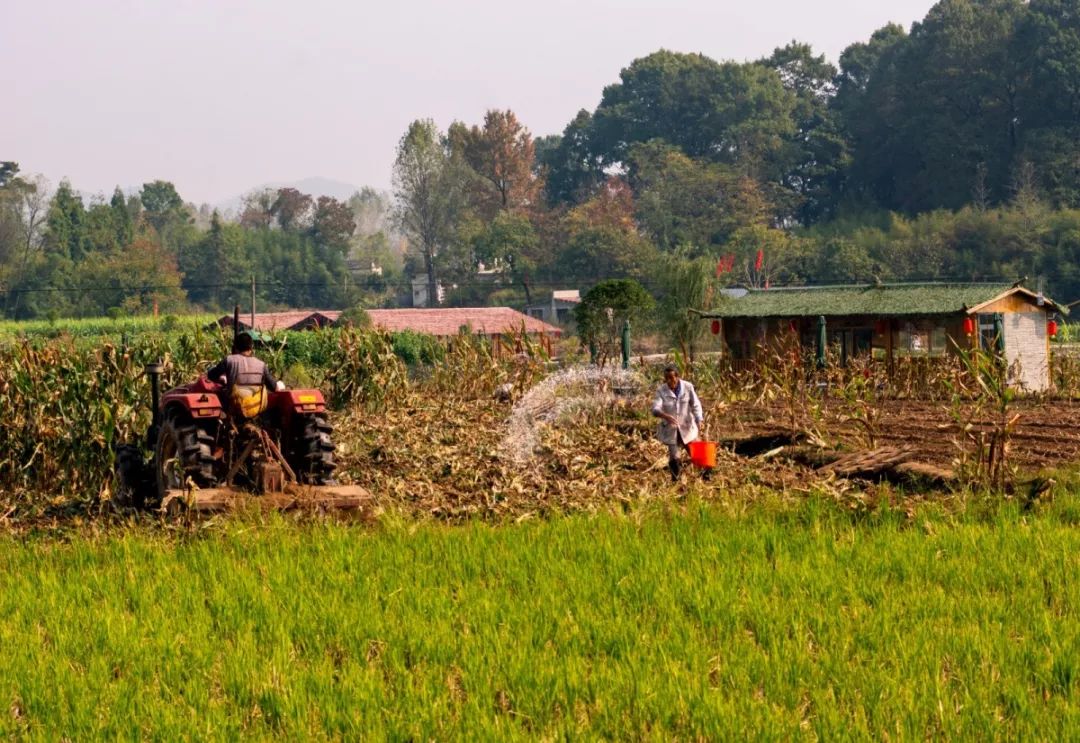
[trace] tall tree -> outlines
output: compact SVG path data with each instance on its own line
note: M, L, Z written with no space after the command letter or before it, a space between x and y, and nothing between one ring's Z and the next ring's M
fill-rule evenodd
M45 251L76 262L83 258L88 248L85 230L86 211L81 196L74 191L67 180L62 180L54 195L46 219Z
M775 71L756 64L719 63L701 54L683 54L662 50L634 61L620 73L620 82L606 87L593 119L590 139L593 151L605 165L624 164L632 144L659 138L682 149L687 156L707 158L736 166L753 177L770 178L767 167L770 158L793 131L792 113L795 98L784 87Z
M356 224L352 211L347 204L328 196L320 196L315 205L311 231L312 236L318 245L325 246L339 253L343 257L348 252L349 242L356 228Z
M660 296L657 316L660 327L670 341L680 352L687 363L692 364L705 331L705 323L692 310L711 309L715 304L719 289L714 271L714 263L706 258L689 259L683 255L668 255L661 260L657 274Z
M109 205L112 212L112 222L115 228L117 242L122 245L130 244L134 236L134 224L127 200L120 188L116 187L110 201Z
M572 206L588 199L603 184L605 177L602 157L597 154L590 140L592 129L592 114L582 108L567 125L561 135L549 137L537 142L537 160L544 173L547 200L550 205L566 204Z
M278 194L271 189L262 189L250 192L243 197L239 220L241 225L250 229L268 229L273 222L274 217L272 209Z
M275 199L269 209L269 213L276 218L281 229L288 231L296 231L305 229L312 224L314 201L310 195L304 194L294 188L282 188L277 190Z
M176 220L185 218L184 203L173 184L167 181L156 180L149 183L144 184L140 192L140 198L146 218L160 236L164 232L167 226Z
M399 142L393 172L396 221L423 262L423 269L427 277L429 301L436 304L438 296L437 255L453 238L463 203L464 185L461 168L452 156L446 138L441 134L431 119L413 121Z
M1080 207L1080 8L1075 0L1032 0L1023 22L1018 28L1013 40L1013 57L1029 61L1031 72L1028 86L1017 91L1023 105L1022 159L1031 162L1037 172L1040 185L1053 204L1073 208Z
M482 219L489 220L500 212L527 212L537 207L543 184L535 170L535 153L532 137L512 111L489 110L485 116L483 125L470 128L456 127L451 132L451 145L459 151L464 160L479 177L480 188L473 191L472 206Z
M845 118L853 134L854 154L852 177L858 186L881 206L913 212L941 207L958 208L969 201L976 177L983 177L994 199L1005 198L1025 124L1021 92L1031 71L1030 64L1011 41L1028 8L1021 0L942 0L930 10L923 22L914 24L910 37L898 40L880 55L856 115Z
M833 212L841 191L843 178L850 159L846 137L830 106L836 92L837 69L821 55L814 55L809 45L793 41L761 61L762 65L776 71L783 85L794 97L793 117L795 128L775 157L781 185L798 198L792 203L794 215L805 226Z
M191 301L212 309L227 309L238 303L249 302L248 290L240 287L244 278L252 274L252 267L244 248L245 228L234 224L225 224L215 210L211 217L210 227L195 250L189 252L190 258L187 264L179 267L184 275Z

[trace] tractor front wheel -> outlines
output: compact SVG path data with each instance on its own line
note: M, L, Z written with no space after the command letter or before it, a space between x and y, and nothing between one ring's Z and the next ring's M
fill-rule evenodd
M184 490L191 484L201 488L212 487L216 484L212 447L213 437L193 422L189 416L175 413L166 417L159 431L155 455L158 494L160 499L164 499L170 490Z

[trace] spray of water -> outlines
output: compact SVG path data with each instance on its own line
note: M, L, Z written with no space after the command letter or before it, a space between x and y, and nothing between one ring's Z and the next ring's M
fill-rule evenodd
M635 396L643 390L648 383L639 372L614 368L601 368L590 366L567 368L548 377L527 391L516 403L507 422L507 432L502 444L502 456L518 464L525 463L534 455L540 444L543 429L569 416L610 406L619 399Z

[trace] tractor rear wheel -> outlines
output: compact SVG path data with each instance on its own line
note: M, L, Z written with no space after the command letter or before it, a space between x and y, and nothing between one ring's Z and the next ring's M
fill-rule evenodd
M215 440L208 432L198 426L185 414L174 413L166 417L159 431L155 458L158 496L163 500L169 490L182 490L187 488L189 481L197 487L211 487L216 484L212 446Z
M333 474L337 466L334 457L335 446L331 439L332 427L322 415L307 415L295 420L296 432L290 463L301 483L313 485L328 485L334 483Z

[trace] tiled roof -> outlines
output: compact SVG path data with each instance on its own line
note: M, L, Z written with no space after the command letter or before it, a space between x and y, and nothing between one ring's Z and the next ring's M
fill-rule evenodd
M1026 288L1008 284L923 283L919 284L887 284L864 286L790 287L748 291L744 296L726 301L714 309L703 313L703 317L744 317L748 318L871 315L893 316L951 314L965 312L1008 294L1019 293L1036 303L1037 295ZM1064 310L1046 297L1043 304L1050 310Z
M484 307L480 308L438 308L378 309L366 310L373 325L392 332L406 330L443 337L457 335L463 326L468 326L473 333L491 335L519 331L523 324L528 334L540 334L561 335L561 329L506 307Z
M254 321L254 329L261 332L305 329L316 326L325 327L334 323L341 316L341 311L325 310L298 310L294 311L263 313L256 313ZM240 313L240 330L252 330L250 313ZM226 327L232 327L233 315L225 315L218 320L216 324Z

